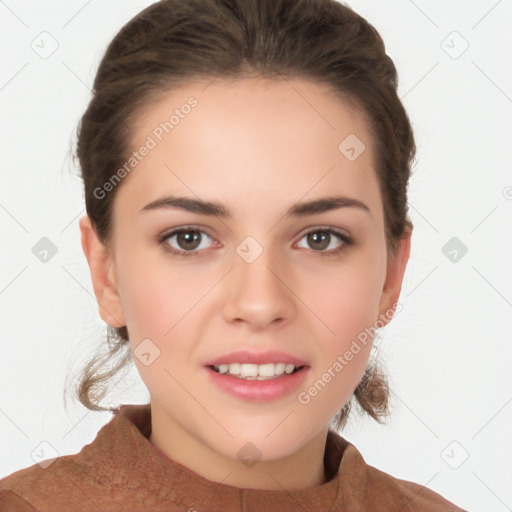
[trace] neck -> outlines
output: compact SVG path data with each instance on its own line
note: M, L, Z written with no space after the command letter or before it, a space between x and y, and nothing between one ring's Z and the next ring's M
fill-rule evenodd
M271 460L244 461L222 455L183 429L158 407L152 403L152 430L149 441L168 457L209 480L241 488L249 488L267 490L293 490L314 487L327 483L323 459L327 434L327 428L321 432L297 451L284 458Z

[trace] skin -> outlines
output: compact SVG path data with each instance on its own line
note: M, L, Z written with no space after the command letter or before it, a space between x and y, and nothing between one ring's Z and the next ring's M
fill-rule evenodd
M82 241L102 319L116 328L127 324L132 352L147 337L160 349L160 355L147 367L135 356L133 360L151 396L152 416L151 442L166 455L210 480L239 487L282 490L314 487L325 482L323 458L329 422L350 397L362 377L370 354L371 341L307 404L300 404L296 396L318 380L364 329L371 326L397 303L410 250L410 230L400 242L393 258L387 254L382 200L376 175L372 140L362 116L319 84L300 79L282 81L250 78L231 82L214 81L207 87L199 82L168 92L156 103L146 109L134 128L133 149L139 148L156 127L193 95L199 103L124 179L115 194L112 237L107 247L100 243L87 216L80 220ZM241 349L258 352L280 349L305 361L311 366L305 383L299 390L277 400L258 402L236 399L211 385L203 365L210 359ZM139 212L147 204L170 193L222 203L233 213L229 219L172 209ZM346 196L363 202L369 208L346 207L301 217L285 217L286 210L296 203L334 195ZM165 244L179 250L191 250L174 236L159 244L156 236L190 224L204 230L198 256L175 256L164 250ZM306 234L319 226L337 228L350 235L354 243L332 258L324 255L343 244L334 234L319 249ZM338 149L338 144L352 132L366 145L366 150L352 163ZM264 250L254 262L248 264L235 250L248 235L254 238ZM247 468L236 455L249 440L263 454L256 464Z

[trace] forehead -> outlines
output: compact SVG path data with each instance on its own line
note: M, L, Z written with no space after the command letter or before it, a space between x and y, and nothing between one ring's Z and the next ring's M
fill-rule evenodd
M182 193L207 199L229 196L234 204L261 206L262 202L273 204L285 195L297 201L305 195L317 196L336 191L372 202L379 201L378 186L374 169L373 142L363 117L355 108L335 96L326 85L299 79L245 79L233 81L196 82L167 92L141 112L134 125L131 147L135 151L144 146L151 147L124 180L119 195L130 200L131 205L140 207L164 193Z

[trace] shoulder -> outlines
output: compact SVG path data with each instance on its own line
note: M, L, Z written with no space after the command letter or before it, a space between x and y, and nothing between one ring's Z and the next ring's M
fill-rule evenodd
M338 476L340 487L339 491L346 509L361 507L364 503L362 510L369 510L383 512L400 510L402 512L463 512L465 511L434 491L422 485L410 481L399 479L366 463L358 449L350 442L343 440L345 444L341 461L339 465Z
M4 490L0 490L0 512L39 512L32 505L11 490L6 489Z
M76 479L80 469L73 461L76 455L58 457L52 464L45 468L37 464L17 471L0 480L0 511L24 511L55 510L62 505L64 511L67 504L71 506L76 500L80 492L73 483Z
M141 482L140 461L152 446L143 436L151 425L148 405L124 405L116 412L114 417L100 429L93 441L83 447L79 453L59 456L17 471L0 480L0 512L9 511L29 511L46 512L90 510L121 510L134 493L142 499L145 495L143 486L148 482Z
M369 478L369 485L373 490L369 499L382 504L387 504L391 505L390 511L399 504L399 509L405 512L414 512L418 511L425 512L463 512L465 511L434 491L423 485L410 481L399 479L373 467L369 466L368 474Z

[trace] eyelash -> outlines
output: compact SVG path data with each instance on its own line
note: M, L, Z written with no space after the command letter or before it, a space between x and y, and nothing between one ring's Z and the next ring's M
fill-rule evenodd
M312 229L303 234L300 240L311 233L322 233L333 234L340 239L342 243L338 248L327 251L312 251L322 257L336 257L343 251L353 244L353 240L346 234L334 228L320 226ZM187 226L172 231L159 236L157 239L158 243L163 246L163 250L176 256L183 256L187 257L194 256L199 256L202 250L186 251L178 250L169 246L169 244L165 242L173 236L181 233L192 232L199 232L205 234L209 237L212 238L208 233L203 230L193 226Z

